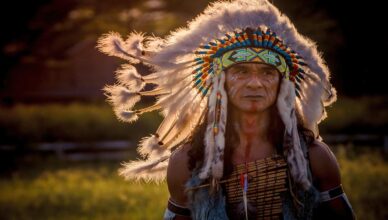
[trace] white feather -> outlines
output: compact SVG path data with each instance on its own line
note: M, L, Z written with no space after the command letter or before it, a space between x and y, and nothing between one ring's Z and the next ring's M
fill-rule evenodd
M280 116L285 126L287 132L290 134L291 132L292 127L291 114L292 109L295 107L295 92L292 92L295 87L294 87L293 83L288 80L283 78L281 81L279 93L277 99L277 106L279 113Z
M297 121L295 113L295 111L293 111L293 113L291 117L292 123L292 131L291 135L293 144L292 148L288 150L287 155L287 159L290 169L291 176L292 176L294 181L300 184L304 189L304 190L308 190L310 188L311 184L308 178L307 169L307 162L303 152L301 146L299 135L297 127Z
M179 68L172 70L165 70L153 73L143 77L143 79L148 82L146 83L151 83L159 85L164 87L168 87L178 84L176 83L181 83L181 81L193 75L192 72L192 68L188 67L183 67L185 68Z
M137 149L138 152L141 156L146 157L150 155L150 154L154 152L154 155L162 155L164 152L165 148L159 144L159 140L158 139L155 135L150 135L152 136L142 138Z
M319 134L317 127L318 123L326 117L325 106L323 99L324 97L320 97L320 94L324 94L325 90L324 86L319 82L314 81L307 78L301 86L301 90L300 92L301 98L296 100L297 109L301 116L303 125L314 132L315 136L318 136Z
M143 48L142 43L145 39L146 40L143 33L132 32L127 38L125 42L126 47L126 52L137 57L141 57L144 49Z
M132 161L123 164L123 167L119 169L119 174L125 177L125 179L130 180L140 181L140 180L160 182L165 179L166 171L168 163L168 160L171 154L172 153L168 152L166 154L159 158L152 160L142 160Z
M119 121L128 122L128 123L135 122L138 118L138 116L136 112L134 111L130 111L119 108L114 108L114 110L115 114Z
M296 97L294 84L288 80L282 79L278 96L277 101L277 105L280 116L285 126L285 132L287 137L291 137L291 147L287 151L287 160L289 165L291 175L295 181L302 185L306 190L310 187L310 183L308 179L307 172L307 163L302 150L297 127L296 108L295 103Z
M212 162L214 157L215 151L215 139L213 130L213 126L215 119L215 110L217 97L217 93L219 81L219 76L214 76L213 79L213 87L208 100L207 128L206 129L204 144L205 148L204 157L204 161L203 165L199 174L200 179L205 179L209 177L211 170Z
M189 120L184 124L182 123L178 129L173 130L178 132L173 132L176 134L171 140L167 140L166 145L169 148L173 148L180 145L185 142L187 141L187 140L192 134L194 130L201 122L205 113L206 109L206 107L201 107L201 108L195 111L191 116L190 120Z
M144 42L144 47L145 49L153 54L154 54L160 51L165 44L165 40L162 38L154 36L149 36L148 39L148 41Z
M169 94L158 97L157 104L163 107L164 114L167 115L179 108L178 107L183 103L187 101L189 96L193 95L196 91L191 88L193 87L190 87L191 81L184 83L187 86L178 85L174 87L172 87Z
M116 71L116 77L120 84L127 86L128 90L133 92L137 92L141 90L145 85L144 81L142 79L141 75L139 74L134 66L127 64L125 64L121 66L121 68Z
M109 32L111 33L105 34L99 38L98 42L97 47L100 51L110 56L114 56L127 60L132 63L139 63L139 60L131 56L127 50L126 44L118 33L114 32Z
M212 176L217 179L221 179L223 175L224 154L225 142L225 135L227 119L227 95L224 87L225 81L225 73L221 71L220 76L220 80L219 84L218 89L221 95L221 105L220 118L218 124L218 132L215 137L215 155L213 159L212 170Z
M168 148L174 147L185 139L189 138L193 131L201 121L203 117L206 106L206 99L199 96L198 98L189 102L179 111L178 118L176 122L170 130L168 134L163 140Z
M126 109L130 109L139 101L140 101L141 97L138 93L129 91L126 87L119 85L108 85L104 87L105 94L107 97L108 102L109 102L116 108Z
M184 94L178 99L175 100L181 101L172 106L169 106L169 108L164 110L169 112L164 114L166 114L166 118L165 119L159 127L157 131L158 135L159 134L163 141L166 137L166 136L170 131L172 127L176 124L178 120L182 120L181 115L183 115L187 112L187 108L188 106L192 106L195 96L196 98L197 91L188 91L187 94ZM195 108L197 107L193 107L193 109ZM197 110L199 109L194 109Z

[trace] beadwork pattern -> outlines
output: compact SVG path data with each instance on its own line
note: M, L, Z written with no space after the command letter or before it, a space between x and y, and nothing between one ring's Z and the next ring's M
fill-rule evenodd
M259 62L269 64L275 66L279 71L283 77L295 83L298 91L298 82L304 79L305 71L301 68L306 65L301 57L294 51L284 44L282 40L277 37L277 35L268 28L265 32L259 28L253 31L248 29L241 32L235 32L231 34L226 34L223 39L217 39L199 47L195 53L197 56L194 61L196 66L193 72L193 76L194 86L205 95L208 91L207 86L214 75L219 74L224 70L234 64L245 62Z

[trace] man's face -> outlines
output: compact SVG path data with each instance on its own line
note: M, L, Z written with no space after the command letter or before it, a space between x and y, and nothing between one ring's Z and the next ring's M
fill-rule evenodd
M252 113L261 112L272 106L276 101L280 78L280 75L278 71L275 67L265 64L253 63L240 63L232 66L226 70L226 89L229 102L236 108L241 111Z

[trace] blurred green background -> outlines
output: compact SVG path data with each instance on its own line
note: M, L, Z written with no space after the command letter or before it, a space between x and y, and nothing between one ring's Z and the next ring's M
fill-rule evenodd
M104 56L95 49L96 40L102 34L112 30L127 35L132 29L161 37L195 17L211 1L145 0L118 0L108 1L86 0L38 0L29 2L13 1L1 12L0 58L0 219L161 219L168 197L166 183L128 183L116 174L121 162L139 157L134 147L140 138L153 132L162 118L157 113L148 113L135 124L121 123L116 119L101 90L105 84L114 84L114 70L121 64L119 60ZM328 118L320 126L321 134L335 153L340 164L343 185L359 219L388 219L388 210L383 207L388 201L388 113L387 91L384 78L386 70L381 68L384 56L374 56L371 60L355 55L363 53L358 45L367 42L371 33L363 33L381 25L377 16L382 8L375 4L352 3L352 10L348 10L348 4L332 0L274 0L275 4L293 20L299 31L316 41L333 74L332 81L339 94L338 101L328 108ZM378 54L388 48L387 37L381 34L381 39L373 41L375 46L367 46L366 54ZM140 73L150 72L145 66L136 65Z

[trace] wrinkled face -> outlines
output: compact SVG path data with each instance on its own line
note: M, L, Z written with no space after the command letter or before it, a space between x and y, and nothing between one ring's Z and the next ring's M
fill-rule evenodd
M233 107L241 111L252 113L265 111L275 104L279 86L280 78L280 74L276 68L268 64L254 63L240 63L232 66L226 70L226 89L229 101Z

